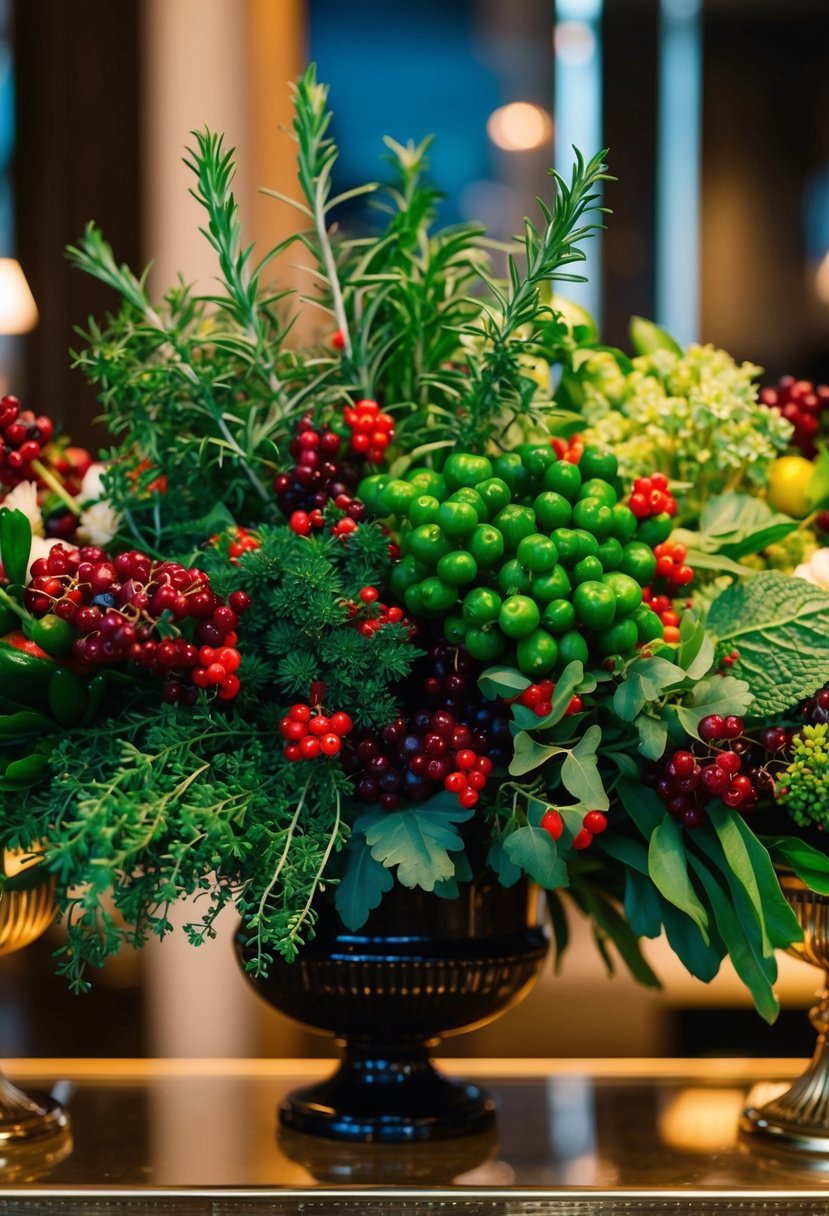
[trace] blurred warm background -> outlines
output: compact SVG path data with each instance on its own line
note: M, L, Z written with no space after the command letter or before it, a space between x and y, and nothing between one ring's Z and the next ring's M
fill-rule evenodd
M567 172L573 144L588 152L607 145L618 183L608 186L609 229L590 252L590 283L576 289L579 300L601 320L607 342L624 346L631 313L653 317L683 341L711 341L769 370L824 380L829 376L829 3L818 0L394 0L0 0L0 256L19 262L39 313L37 326L23 336L0 336L0 377L31 405L58 417L76 440L101 446L94 401L69 360L74 328L112 304L104 288L69 270L61 252L91 217L101 224L120 259L138 267L153 259L152 282L163 291L179 273L207 284L215 271L180 157L194 127L223 129L241 159L236 186L251 238L266 247L292 231L293 212L256 191L261 186L292 194L294 178L287 83L313 58L332 91L340 189L377 177L384 133L403 141L436 131L433 174L446 193L441 220L479 219L501 239L515 231L537 193L549 198L548 166ZM52 970L59 931L0 964L0 1044L6 1055L311 1055L332 1049L258 1004L236 969L230 947L231 917L217 943L196 951L177 938L114 962L87 997L72 998ZM802 1013L816 981L810 968L782 959L783 1016L771 1031L753 1014L730 971L707 988L688 978L658 942L648 954L665 983L662 994L645 993L621 974L608 983L587 929L578 925L561 977L548 972L526 1003L502 1021L443 1048L476 1055L808 1054L811 1034ZM298 271L283 263L278 276L296 283Z

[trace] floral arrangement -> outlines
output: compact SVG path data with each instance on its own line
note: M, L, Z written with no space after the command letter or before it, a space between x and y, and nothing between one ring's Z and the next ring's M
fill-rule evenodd
M642 983L657 984L639 943L664 933L689 972L708 981L728 955L765 1018L775 1017L775 953L801 934L777 882L782 867L829 894L829 861L822 834L829 820L829 554L821 547L829 498L829 457L821 439L829 391L793 379L757 392L759 369L708 346L683 350L650 322L633 321L631 356L603 345L591 320L552 289L573 276L597 219L603 157L577 162L511 247L494 246L476 226L438 228L424 145L388 143L390 180L333 197L327 92L310 68L297 84L294 129L304 231L295 239L309 259L321 335L306 349L291 344L292 298L265 283L269 261L245 244L232 188L233 156L213 132L200 133L188 158L220 280L209 298L179 282L157 303L91 224L69 258L115 291L118 311L87 326L74 362L97 389L113 445L96 464L10 396L0 401L0 779L3 843L35 852L58 878L58 907L68 932L59 965L76 990L119 944L169 932L169 908L184 896L202 897L187 933L195 945L212 936L217 915L232 903L243 921L252 969L264 973L277 953L290 960L313 933L321 901L332 899L345 925L360 928L395 882L451 900L474 875L470 831L486 835L485 863L505 888L527 877L545 889L558 958L567 950L568 902L589 917L609 968L617 954ZM355 237L336 228L337 207L357 193L371 196L372 229Z

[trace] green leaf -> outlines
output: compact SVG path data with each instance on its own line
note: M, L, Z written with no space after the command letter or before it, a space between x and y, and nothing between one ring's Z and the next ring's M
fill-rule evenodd
M487 668L478 678L478 684L481 691L486 698L491 700L500 697L510 699L517 696L531 685L531 681L520 673L516 668L500 665Z
M636 870L628 869L625 875L625 884L624 907L626 917L631 929L637 937L656 938L660 935L662 928L662 914L660 898L656 889L650 879Z
M710 940L708 929L708 915L693 886L688 871L688 862L680 829L675 820L665 813L661 823L654 830L650 839L648 853L649 872L656 887L664 898L687 915L696 923L705 942Z
M590 726L573 748L565 757L561 772L561 780L568 792L590 809L604 811L609 808L609 799L602 782L597 763L597 751L602 739L601 727L595 724Z
M686 733L698 739L698 725L702 718L710 714L744 714L753 704L752 694L746 682L731 675L725 676L714 675L701 680L686 696L682 705L676 706L677 717Z
M765 838L760 841L768 851L773 861L783 868L790 869L800 880L817 893L829 896L829 856L799 838L793 837L781 837Z
M344 873L335 893L335 905L342 921L348 929L357 930L365 924L371 911L378 907L384 894L394 886L394 877L388 869L373 857L364 836L360 833L353 833L344 851L346 860Z
M729 491L710 500L701 513L698 532L695 536L695 543L710 552L721 554L735 560L757 552L782 539L798 527L798 522L787 515L774 512L765 500L749 494Z
M588 913L594 921L597 943L601 946L600 934L612 941L631 974L638 982L648 987L661 988L661 983L642 955L636 935L614 905L594 888L585 888L581 893ZM608 962L606 951L602 950L603 955Z
M666 723L661 719L642 713L635 720L635 725L639 735L639 752L647 758L653 760L659 760L665 751L668 735L668 728Z
M509 773L514 776L521 776L533 770L554 756L564 753L568 750L560 746L543 744L535 740L525 731L520 731L514 740L514 754L509 766Z
M357 819L353 830L363 832L374 859L389 868L397 865L397 879L406 887L432 891L436 883L454 876L455 864L449 854L461 850L464 842L455 825L467 820L474 814L473 810L459 807L453 798L440 795L428 802L393 812L371 811Z
M705 859L691 856L691 863L706 893L712 912L713 918L736 972L751 993L758 1011L767 1022L774 1022L779 1012L779 1004L772 989L777 976L777 967L774 957L768 958L763 955L758 926L741 918L736 911L731 897L710 869Z
M546 889L550 889L567 886L569 881L566 864L559 856L555 843L549 833L540 828L527 825L518 828L505 839L504 848L507 858L540 885Z
M686 678L686 674L681 667L659 656L635 659L626 669L623 680L614 693L613 704L614 711L623 721L632 722L648 702L656 700L671 688L683 682Z
M555 955L554 964L554 974L559 974L564 954L569 944L570 938L569 926L560 896L554 891L547 890L546 895L546 901L552 930Z
M665 817L665 808L654 791L642 785L640 781L624 778L618 782L616 790L628 815L646 840L650 840L653 833Z
M497 876L500 885L507 888L512 886L521 878L522 870L510 859L505 850L504 845L505 838L498 838L491 845L487 855L487 863Z
M683 354L682 348L671 335L651 321L639 316L633 316L630 321L629 332L631 343L637 355L645 355L660 351L666 351L679 357Z
M733 585L715 599L708 613L707 628L722 646L738 648L740 658L734 668L747 682L754 697L752 714L766 718L782 712L829 681L829 593L803 580L773 572L764 572L749 582ZM731 713L741 712L733 707Z
M699 680L709 672L713 664L715 655L714 646L707 634L704 624L690 611L683 615L680 626L680 643L677 653L677 663L686 673L690 679Z
M690 974L704 982L710 982L718 972L725 949L716 933L711 931L711 940L706 942L697 924L689 917L665 900L660 900L662 917L668 942L675 953Z
M557 724L564 716L572 698L576 691L592 691L597 685L591 674L586 677L582 663L576 659L565 667L555 684L550 713L542 718L535 717L534 729L541 729Z
M32 539L31 525L26 515L21 510L2 507L0 511L0 555L7 580L11 584L25 584Z
M764 943L769 942L768 954L775 948L786 948L803 937L796 915L782 893L768 851L754 834L742 816L732 810L715 804L708 808L709 819L722 845L724 858L735 877L741 884L753 905L759 921Z

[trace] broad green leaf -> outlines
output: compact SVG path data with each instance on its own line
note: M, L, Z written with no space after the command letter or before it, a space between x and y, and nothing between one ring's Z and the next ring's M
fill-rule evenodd
M473 816L473 810L447 805L447 801L440 796L430 802L391 812L370 812L356 820L354 831L363 831L374 858L388 868L397 866L397 879L407 888L419 887L432 892L436 883L454 876L455 864L449 853L461 851L464 842L455 825Z
M746 680L753 695L752 714L766 718L782 712L799 700L809 696L829 680L829 647L825 641L829 632L829 593L803 580L773 572L764 572L749 582L732 585L715 599L709 610L707 627L716 640L727 648L736 647L740 656L735 669Z
M597 751L602 739L601 727L595 724L590 726L571 751L566 754L561 771L561 780L568 792L590 809L604 811L609 808L609 799L602 782L597 763Z
M564 753L568 750L560 746L543 744L535 740L525 731L520 731L514 739L514 754L509 766L509 773L514 776L520 776L532 771L554 756Z
M481 691L486 698L491 700L500 697L509 699L517 696L531 685L531 681L520 673L516 668L502 665L488 667L478 678L478 684Z
M710 500L703 509L699 523L699 535L709 543L703 547L735 560L757 552L782 539L798 527L798 522L787 515L774 512L765 500L740 492L728 491Z
M648 854L649 871L654 884L664 898L689 916L698 926L705 942L710 940L708 929L708 915L692 884L688 871L688 862L681 831L677 823L666 812L661 822L655 829L650 838Z
M0 511L0 556L8 584L25 584L32 539L31 525L27 517L21 510L2 507Z
M373 857L362 834L353 834L345 848L346 861L344 873L335 891L335 906L345 926L352 930L357 930L365 924L371 911L378 907L384 894L394 886L394 878L390 871Z
M504 850L509 860L545 889L551 889L568 886L567 864L558 855L556 845L549 833L540 828L527 825L519 828L508 836L504 842Z
M487 855L487 863L496 874L501 886L508 888L512 886L520 879L522 871L507 855L504 848L504 838L498 838L492 844Z
M803 882L817 893L829 896L829 856L804 841L794 837L781 837L767 838L763 837L761 842L778 865L790 870Z
M639 735L639 752L650 760L657 760L661 758L666 746L668 735L667 724L661 719L652 717L642 712L635 720L635 725Z
M766 1021L773 1022L779 1013L779 1004L772 989L777 977L776 959L764 957L760 941L759 929L756 923L747 923L738 916L731 897L703 858L691 857L691 863L706 893L716 925L736 972L752 994L757 1010Z
M625 886L624 905L625 915L632 931L638 937L657 938L662 930L662 916L661 905L658 893L650 879L637 870L629 869L625 875Z
M714 675L701 680L685 697L682 704L676 707L676 715L686 733L698 739L698 726L703 717L712 714L744 714L753 704L751 690L746 682L731 675L725 676Z
M691 612L687 612L682 618L680 626L680 643L677 653L677 663L686 673L690 679L699 680L709 672L713 664L715 655L714 646L707 634L703 623Z
M773 948L785 949L794 942L802 940L803 934L795 914L782 892L768 852L741 815L724 807L713 805L709 809L709 819L720 840L727 863L742 884L755 907L764 934Z
M706 942L697 924L689 917L665 900L661 900L661 911L667 939L674 952L690 974L706 983L711 981L719 971L721 961L725 951L717 935L712 932L710 941Z
M684 682L687 676L682 668L664 658L654 656L649 658L643 657L635 660L627 667L622 683L617 687L613 701L614 712L624 721L632 722L635 718L648 703L656 700L670 689Z
M646 787L640 781L623 778L617 784L617 792L628 815L646 840L650 840L652 834L665 817L665 808L653 790Z

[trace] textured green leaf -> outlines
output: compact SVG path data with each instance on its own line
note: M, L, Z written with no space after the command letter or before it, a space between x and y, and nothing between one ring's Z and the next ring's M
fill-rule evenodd
M601 727L595 724L590 726L571 751L566 754L561 771L561 780L567 790L589 809L604 811L609 808L609 800L599 773L597 761L597 751L602 739Z
M829 593L803 580L773 572L764 572L749 582L736 584L720 594L711 605L707 622L709 631L726 647L737 647L740 656L734 670L747 681L754 698L752 713L764 718L782 712L829 681Z
M504 850L509 860L545 889L552 889L569 885L566 863L559 856L555 843L549 833L540 828L527 825L519 828L508 836L504 842Z
M731 675L725 676L713 675L702 680L687 694L682 705L676 707L677 718L687 733L698 738L698 726L702 718L710 714L743 714L753 705L752 692L746 682Z
M397 866L397 879L407 888L419 887L431 892L437 882L454 877L455 863L449 854L463 849L463 840L455 825L469 819L475 812L448 803L449 799L439 796L429 802L393 812L371 812L359 818L354 826L355 831L363 831L373 857L388 868Z
M352 834L344 851L346 856L344 873L335 891L335 905L342 921L348 929L357 930L365 924L371 911L378 907L384 894L394 886L394 877L388 869L373 857L365 839L361 834Z
M675 820L665 813L661 823L656 827L650 838L648 854L649 871L654 884L664 898L691 918L697 925L705 942L710 940L708 930L708 915L692 884L688 871L688 862L680 829Z

